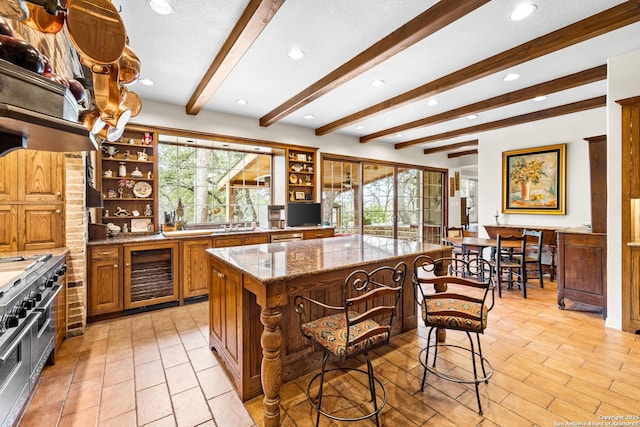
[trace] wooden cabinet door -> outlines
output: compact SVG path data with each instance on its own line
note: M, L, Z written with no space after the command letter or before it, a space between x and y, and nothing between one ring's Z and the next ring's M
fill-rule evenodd
M208 269L208 256L205 250L212 247L212 239L199 239L201 240L187 241L182 242L181 260L182 266L182 299L190 298L208 294L209 288L210 275Z
M636 331L640 330L640 276L638 273L640 266L640 248L635 246L630 248L630 259L631 257L630 267L633 274L630 275L630 285L623 287L623 292L622 296L623 304L623 313L628 313L626 320L626 326L625 330L632 331Z
M17 182L18 172L17 174L18 156L18 151L14 151L0 158L0 202L17 200L17 190L18 186Z
M24 150L19 153L25 160L19 163L25 168L18 176L18 183L19 199L28 202L62 202L64 195L64 153L50 152L28 150Z
M17 207L14 205L0 205L0 224L3 224L0 228L0 251L13 251L18 250L17 231Z
M18 206L18 236L22 238L23 246L18 249L30 250L55 248L64 246L64 229L63 208L63 204L45 205L29 205Z
M210 319L211 329L216 340L218 340L226 356L225 359L233 365L232 367L237 374L241 370L242 338L243 329L242 324L243 291L241 275L222 266L216 264L212 269L212 285L210 298Z
M123 299L122 295L120 257L107 257L106 254L113 253L114 248L96 249L92 250L90 263L89 276L88 316L92 316L118 312L123 310ZM119 250L115 247L115 254ZM100 255L101 252L106 255Z
M324 229L312 230L304 231L303 234L303 239L305 240L321 238L332 237L334 236L334 230L335 229L332 228L328 229Z

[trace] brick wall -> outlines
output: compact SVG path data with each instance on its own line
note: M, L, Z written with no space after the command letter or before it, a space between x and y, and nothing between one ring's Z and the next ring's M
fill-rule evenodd
M79 153L69 153L65 154L66 162L66 210L65 214L66 222L66 245L70 251L68 265L69 271L68 275L67 308L67 336L79 335L83 333L86 323L86 244L88 236L88 212L85 206L85 169L86 155Z

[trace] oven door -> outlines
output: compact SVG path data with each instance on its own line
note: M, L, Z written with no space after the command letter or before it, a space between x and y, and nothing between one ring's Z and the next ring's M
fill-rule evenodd
M30 390L30 361L32 336L36 331L38 321L42 313L32 312L22 324L23 326L13 339L7 342L5 346L0 349L0 427L13 426L29 396Z
M37 323L37 330L32 343L31 354L31 382L33 387L43 369L46 362L53 349L54 341L54 330L55 326L54 321L54 300L61 290L62 286L58 284L52 287L46 299L41 302L34 310L40 313L41 315Z

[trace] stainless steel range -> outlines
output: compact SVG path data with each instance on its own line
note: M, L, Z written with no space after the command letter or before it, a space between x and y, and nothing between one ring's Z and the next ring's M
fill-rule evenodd
M53 350L54 342L54 315L53 302L63 286L59 283L66 270L65 255L55 256L48 254L26 257L10 257L0 258L0 426L6 427L14 425L36 384L44 366Z

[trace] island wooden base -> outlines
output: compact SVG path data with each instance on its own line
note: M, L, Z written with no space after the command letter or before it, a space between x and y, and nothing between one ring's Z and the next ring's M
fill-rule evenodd
M275 426L280 424L280 390L281 384L320 368L322 352L315 350L299 331L298 316L293 307L294 296L301 294L339 306L342 299L342 285L347 275L354 269L361 268L370 271L381 266L406 262L410 270L405 281L405 289L397 315L399 320L391 333L397 334L416 328L418 319L418 310L411 283L411 270L416 253L377 262L369 262L362 266L354 268L353 264L348 267L307 273L305 277L293 276L276 277L264 283L224 260L214 256L209 257L211 284L209 301L210 313L210 347L216 351L223 361L240 397L244 401L264 393L265 426ZM450 248L432 244L438 249L422 251L436 258L449 255Z

